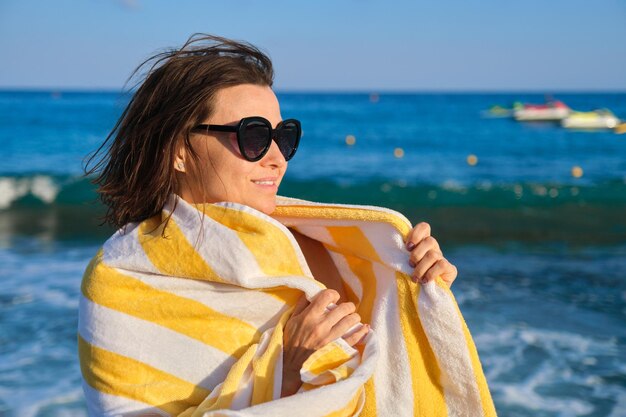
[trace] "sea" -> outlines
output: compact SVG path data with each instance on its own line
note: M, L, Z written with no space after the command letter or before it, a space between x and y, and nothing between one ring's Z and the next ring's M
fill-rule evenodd
M519 123L509 117L495 117L484 111L494 105L509 106L515 101L543 103L544 93L314 93L278 92L283 118L300 118L304 132L298 153L291 161L279 194L317 201L385 206L403 213L414 223L428 221L446 256L460 271L452 288L475 341L499 416L547 417L594 416L626 417L626 136L607 131L569 131L552 122ZM113 230L100 224L104 209L96 200L95 189L83 173L84 159L100 146L129 100L128 94L116 92L0 91L0 417L86 416L77 353L77 308L82 274L88 262ZM552 95L578 111L609 108L619 117L626 120L626 93L560 93Z

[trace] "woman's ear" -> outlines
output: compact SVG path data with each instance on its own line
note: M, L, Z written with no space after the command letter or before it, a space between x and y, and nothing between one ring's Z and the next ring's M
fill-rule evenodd
M174 169L179 172L184 173L186 172L186 168L185 163L187 159L187 153L186 149L183 145L182 142L178 147L175 156L173 163L174 163Z

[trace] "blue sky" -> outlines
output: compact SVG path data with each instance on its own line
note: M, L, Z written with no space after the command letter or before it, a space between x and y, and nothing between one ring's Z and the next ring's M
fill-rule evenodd
M193 32L205 32L249 41L269 53L276 65L276 90L443 90L447 91L470 90L585 90L626 91L626 0L498 0L466 1L456 0L412 1L408 0L319 0L315 1L201 0L0 0L0 88L119 89L137 64L160 48L181 45Z

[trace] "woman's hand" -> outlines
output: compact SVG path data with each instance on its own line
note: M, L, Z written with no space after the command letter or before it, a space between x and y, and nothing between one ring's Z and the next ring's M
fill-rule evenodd
M409 263L414 269L412 276L414 282L426 283L440 276L447 285L451 286L457 276L457 268L446 259L444 257L437 241L431 234L431 229L429 223L421 222L414 227L409 234L407 239L406 246L410 252Z
M326 289L317 294L309 304L305 296L299 300L290 318L285 324L283 339L284 343L283 352L283 380L281 398L293 394L301 387L300 370L303 364L313 352L334 340L345 335L349 329L360 322L361 318L355 311L355 304L348 302L339 304L332 310L326 311L327 305L338 302L340 295L336 290ZM352 334L343 337L345 341L352 346L358 343L369 331L369 325L364 325Z

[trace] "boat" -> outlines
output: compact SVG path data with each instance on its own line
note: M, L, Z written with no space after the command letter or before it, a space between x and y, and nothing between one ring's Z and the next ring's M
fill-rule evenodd
M564 103L558 100L556 101L550 101L545 104L525 104L515 107L513 113L515 120L520 121L561 121L569 115L571 111L569 107Z
M570 129L614 129L620 124L620 120L608 109L601 109L588 112L579 112L575 111L570 113L570 115L561 121L562 127Z
M622 134L626 133L626 122L622 122L622 123L615 127L614 132L618 134Z
M492 106L487 110L482 111L481 114L483 118L503 118L512 117L515 109L522 105L516 101L511 108L498 104Z

